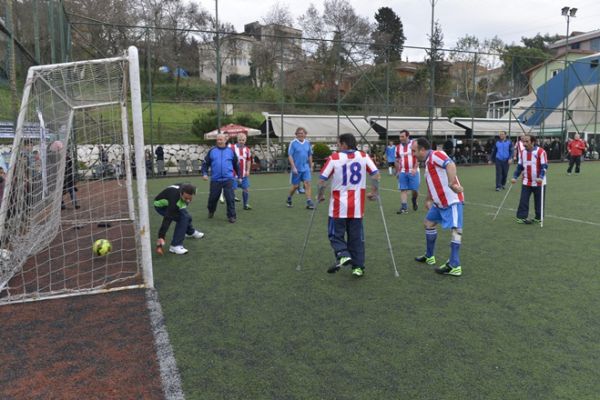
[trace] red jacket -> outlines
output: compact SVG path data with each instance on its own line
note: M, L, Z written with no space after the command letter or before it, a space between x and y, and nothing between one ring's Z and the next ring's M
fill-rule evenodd
M576 139L578 140L572 140L568 142L567 147L570 155L574 157L576 157L580 156L585 152L587 145L585 141L581 139Z

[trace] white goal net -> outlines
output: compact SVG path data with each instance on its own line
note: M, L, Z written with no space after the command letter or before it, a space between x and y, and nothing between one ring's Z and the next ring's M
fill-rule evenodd
M1 178L3 187L0 208L0 304L140 287L153 287L152 277L141 104L137 49L131 46L123 57L33 67L28 71L7 173ZM93 244L100 239L108 239L113 249L103 256L92 252Z

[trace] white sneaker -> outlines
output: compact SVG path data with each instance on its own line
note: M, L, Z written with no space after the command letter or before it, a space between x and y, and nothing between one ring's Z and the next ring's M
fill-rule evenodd
M222 205L225 201L224 197L222 196L224 195L221 195L219 200L221 204L222 202Z
M188 253L188 250L184 248L184 247L180 245L181 246L170 246L169 248L169 252L179 255L182 255Z
M185 236L190 237L196 239L200 239L204 237L204 233L201 232L197 230L195 230L193 234Z

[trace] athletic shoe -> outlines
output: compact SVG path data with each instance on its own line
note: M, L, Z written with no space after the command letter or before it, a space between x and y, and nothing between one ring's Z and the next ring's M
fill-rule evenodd
M408 210L406 209L399 209L401 210L397 211L397 214L407 214L408 212Z
M222 203L222 205L225 201L224 197L222 194L219 199L220 203Z
M169 252L179 255L183 255L189 252L188 251L188 250L184 248L184 247L180 245L181 246L170 246L169 248Z
M541 224L541 219L539 219L535 218L531 220L531 223L534 223Z
M249 205L244 205L243 209L246 210L250 210L253 208Z
M305 193L305 189L301 188L298 188L297 191L298 194L303 194Z
M436 261L435 256L427 257L426 255L422 255L424 256L415 257L415 261L422 263L425 263L429 265L435 265Z
M313 204L312 200L308 200L307 202L306 209L310 209L311 210L315 208L314 203Z
M232 217L228 218L228 220L230 223L234 223L236 222L236 218L235 217Z
M193 234L185 236L190 237L196 239L200 239L204 237L204 233L201 232L197 230L195 230Z
M413 210L416 211L418 210L418 205L416 201L413 201Z
M533 223L529 220L524 218L517 218L516 221L518 224L531 224Z
M333 274L340 270L340 266L336 265L338 264L334 264L327 269L327 273Z
M236 197L234 199L235 202L240 202L240 199Z
M496 187L495 191L497 191L497 192L501 190L501 188L500 187Z
M352 275L358 278L363 276L364 274L364 269L361 267L357 267L352 269Z
M352 261L351 257L349 257L343 256L338 259L337 262L336 266L339 267L345 266L351 263Z
M290 208L292 207L292 198L290 197L288 197L286 203L287 207Z
M208 214L208 218L211 219L214 217L214 212L209 212Z
M449 261L446 262L446 263L439 267L434 269L435 272L439 274L446 275L456 276L460 276L462 275L462 271L461 266L452 267L449 263Z

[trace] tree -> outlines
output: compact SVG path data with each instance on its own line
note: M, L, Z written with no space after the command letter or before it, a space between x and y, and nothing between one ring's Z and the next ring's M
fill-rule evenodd
M377 26L371 35L373 43L369 46L374 55L375 64L397 61L401 60L402 51L406 38L403 32L403 26L401 20L391 8L387 7L378 8L375 18L377 22Z
M286 26L293 26L293 20L292 15L287 5L275 2L268 12L267 15L262 18L264 25L272 24L276 24Z
M445 60L445 55L443 49L444 45L442 29L438 21L435 21L433 35L428 35L432 48L426 50L427 57L426 61L427 69L428 78L431 70L431 62L435 63L434 70L435 68L435 87L438 92L443 90L447 87L449 80L449 74L448 65Z
M512 88L511 96L519 96L528 93L528 78L523 72L534 66L550 59L550 55L542 50L535 48L530 48L519 46L507 46L500 56L504 66L502 77Z
M362 64L366 63L370 59L368 50L372 28L367 18L358 16L349 2L345 0L324 0L324 10L321 15L312 4L298 20L305 34L310 40L305 41L305 50L314 63L314 82L321 82L323 86L329 93L329 100L333 100L342 76L350 71L355 70Z
M455 78L457 82L457 87L459 87L466 100L470 101L474 91L473 85L476 77L480 61L480 57L481 45L479 39L471 35L466 35L458 40L450 55L450 59L453 63L453 68L455 72Z
M550 36L547 32L543 37L539 32L532 38L521 37L521 41L526 48L537 49L541 50L545 52L549 52L549 47L548 45L553 43L562 38L557 34Z

